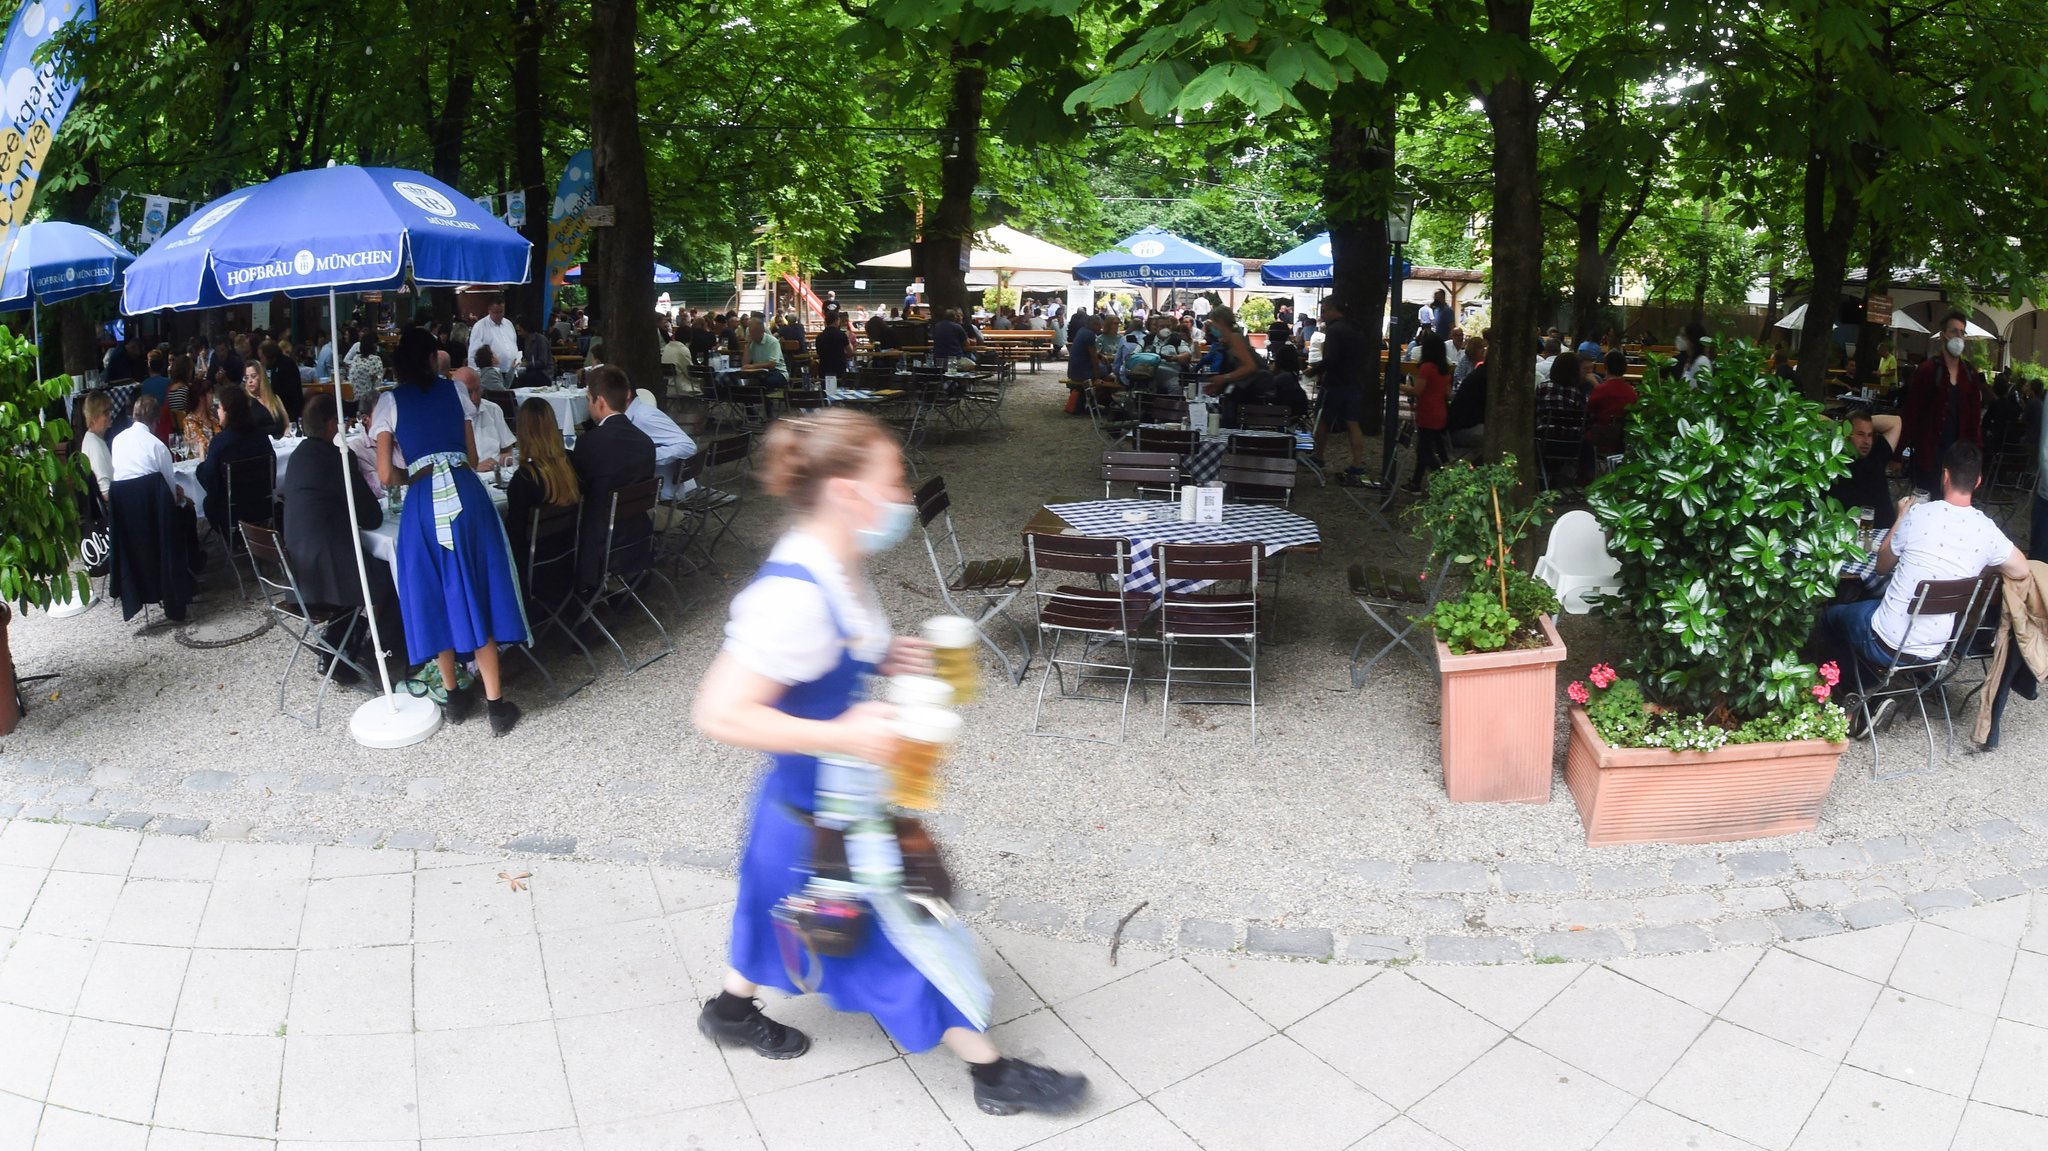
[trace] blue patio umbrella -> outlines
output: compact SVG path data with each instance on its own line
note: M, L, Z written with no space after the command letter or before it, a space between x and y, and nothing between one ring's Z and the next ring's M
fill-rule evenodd
M1119 242L1117 247L1090 257L1073 267L1073 276L1083 280L1114 279L1149 287L1212 288L1243 288L1243 264L1159 228L1147 227Z
M16 245L0 280L0 312L30 308L35 342L39 348L39 308L42 303L57 303L107 289L120 281L122 271L137 258L107 235L85 226L59 220L28 224L19 230Z
M678 283L681 275L673 269L656 261L653 265L653 283L660 284ZM564 282L572 284L581 283L583 267L579 264L567 269L563 274Z
M179 223L127 268L122 307L130 315L165 309L202 309L283 292L294 297L328 296L332 338L338 348L336 293L393 290L408 282L421 286L526 283L531 263L531 243L460 192L423 173L400 169L335 166L292 173L222 196ZM426 739L439 725L439 708L426 698L395 693L381 657L383 645L374 611L368 614L385 695L356 709L350 731L359 743L388 749ZM351 530L358 533L357 563L364 604L372 602L353 500L347 501ZM343 435L338 443L343 470L354 467ZM335 398L340 399L340 356L336 356Z
M1329 287L1333 282L1333 260L1330 234L1325 232L1264 264L1259 273L1268 286L1284 284L1308 287Z

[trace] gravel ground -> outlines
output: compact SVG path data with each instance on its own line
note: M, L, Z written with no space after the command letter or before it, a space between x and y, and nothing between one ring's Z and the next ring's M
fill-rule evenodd
M1027 736L1040 671L1014 689L994 675L984 700L971 708L939 821L961 882L1015 909L1044 903L1063 912L1009 917L1056 931L1149 901L1147 919L1205 918L1315 924L1346 933L1408 934L1469 926L1407 885L1387 886L1380 860L1404 870L1419 860L1558 864L1581 878L1617 866L1668 875L1675 862L1719 859L1726 851L1789 850L2023 817L2048 805L2041 712L2019 703L2007 715L2005 748L1995 755L1957 754L1933 774L1873 783L1867 745L1848 751L1818 833L1747 846L1588 848L1560 776L1548 805L1454 806L1444 798L1438 766L1435 677L1405 653L1386 662L1363 691L1350 690L1346 659L1365 622L1344 589L1349 562L1418 563L1414 541L1401 559L1342 492L1309 484L1295 508L1322 526L1325 553L1289 564L1278 640L1261 651L1259 738L1253 743L1243 707L1175 707L1162 734L1158 692L1133 698L1129 739L1117 746ZM28 779L22 763L80 760L93 766L91 805L348 839L412 829L447 843L495 846L521 836L574 837L578 853L719 862L734 845L757 758L698 737L686 717L736 585L706 580L684 589L703 598L670 626L677 652L629 678L611 661L591 689L557 702L528 670L510 685L527 717L513 737L493 741L481 720L400 752L360 750L346 736L345 714L361 696L335 694L319 733L275 712L276 678L287 648L281 631L217 651L185 648L164 631L136 638L106 604L72 620L17 619L10 634L21 673L62 673L0 752L0 801L86 802ZM1011 433L933 447L931 465L946 476L965 541L984 555L1016 548L1018 530L1040 504L1100 493L1090 476L1100 444L1084 421L1061 414L1065 393L1051 372L1021 378L1007 405ZM914 540L877 563L881 596L902 630L940 609L923 549ZM1566 617L1571 670L1624 655L1596 617ZM255 614L214 576L194 618L235 629ZM1114 732L1113 707L1051 700L1048 725ZM1919 761L1925 747L1917 724L1900 721L1884 741L1892 767ZM779 527L777 510L753 497L738 530L758 550ZM200 770L235 774L219 791L196 790L189 777ZM302 670L291 691L309 704L311 680ZM652 632L644 623L624 633L644 647ZM581 669L553 656L557 674Z

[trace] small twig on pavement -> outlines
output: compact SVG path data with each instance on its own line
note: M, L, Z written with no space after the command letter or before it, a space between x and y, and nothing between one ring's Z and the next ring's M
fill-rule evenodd
M1119 921L1112 933L1109 955L1109 963L1112 967L1117 965L1117 956L1121 941L1122 934L1127 924L1141 911L1148 905L1150 901L1141 901Z

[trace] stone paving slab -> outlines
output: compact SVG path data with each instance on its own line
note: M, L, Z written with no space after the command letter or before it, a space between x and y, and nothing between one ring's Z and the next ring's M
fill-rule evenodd
M813 1051L785 1064L701 1043L693 1015L720 980L731 880L647 863L495 859L387 848L238 843L13 818L0 831L0 1148L489 1147L503 1151L646 1147L1327 1148L1545 1149L2027 1147L2048 1145L2048 894L2033 892L1924 912L1791 909L1751 920L1770 938L1708 950L1707 928L1691 923L1542 932L1523 947L1501 935L1336 939L1314 928L1272 924L1223 939L1198 920L1178 925L1175 949L1126 932L1112 967L1107 939L1049 939L1027 923L983 932L984 962L998 994L996 1038L1015 1053L1087 1071L1095 1090L1075 1115L994 1119L974 1110L965 1072L943 1050L905 1056L868 1019L836 1014L820 998L770 999L771 1013L814 1034Z
M1224 952L1242 947L1267 955L1376 959L1420 955L1433 961L1488 963L1526 959L1651 954L1759 944L1932 916L2048 888L2048 809L1911 834L1848 838L1788 850L1738 843L1659 863L1598 864L1578 869L1542 861L1359 858L1342 861L1336 873L1379 894L1344 926L1303 920L1254 901L1176 920L1150 909L1126 927L1124 939ZM345 792L431 806L446 781L308 773L150 770L49 763L0 754L0 780L16 776L33 799L50 799L61 788L83 789L72 806L33 802L0 805L0 816L26 829L68 823L105 835L137 829L209 842L374 848L387 851L644 862L730 873L735 853L726 845L641 843L605 835L529 830L482 843L404 826L337 826L215 821L187 812L124 809L136 796L121 790L154 781L191 795ZM1132 907L1071 907L1037 898L963 891L955 906L967 919L1075 939L1107 937ZM34 849L0 841L0 867L18 858L35 863ZM1562 940L1559 933L1600 932L1586 940ZM215 927L227 932L259 930L246 923ZM616 780L612 792L640 793ZM1035 833L1013 828L1018 843ZM1157 846L1145 858L1171 854Z

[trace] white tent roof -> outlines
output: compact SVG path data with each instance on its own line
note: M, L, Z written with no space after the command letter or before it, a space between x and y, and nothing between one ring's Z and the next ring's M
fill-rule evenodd
M978 233L970 257L970 270L1001 271L1029 271L1071 273L1071 269L1087 257L1034 237L1002 224L996 224ZM911 250L905 249L860 262L859 266L906 269L911 268Z
M1926 334L1928 330L1916 321L1902 309L1895 309L1887 326L1901 332ZM1803 327L1807 304L1802 304L1789 312L1773 326L1780 328L1795 330ZM1995 338L1974 324L1969 324L1971 338L1988 339Z

